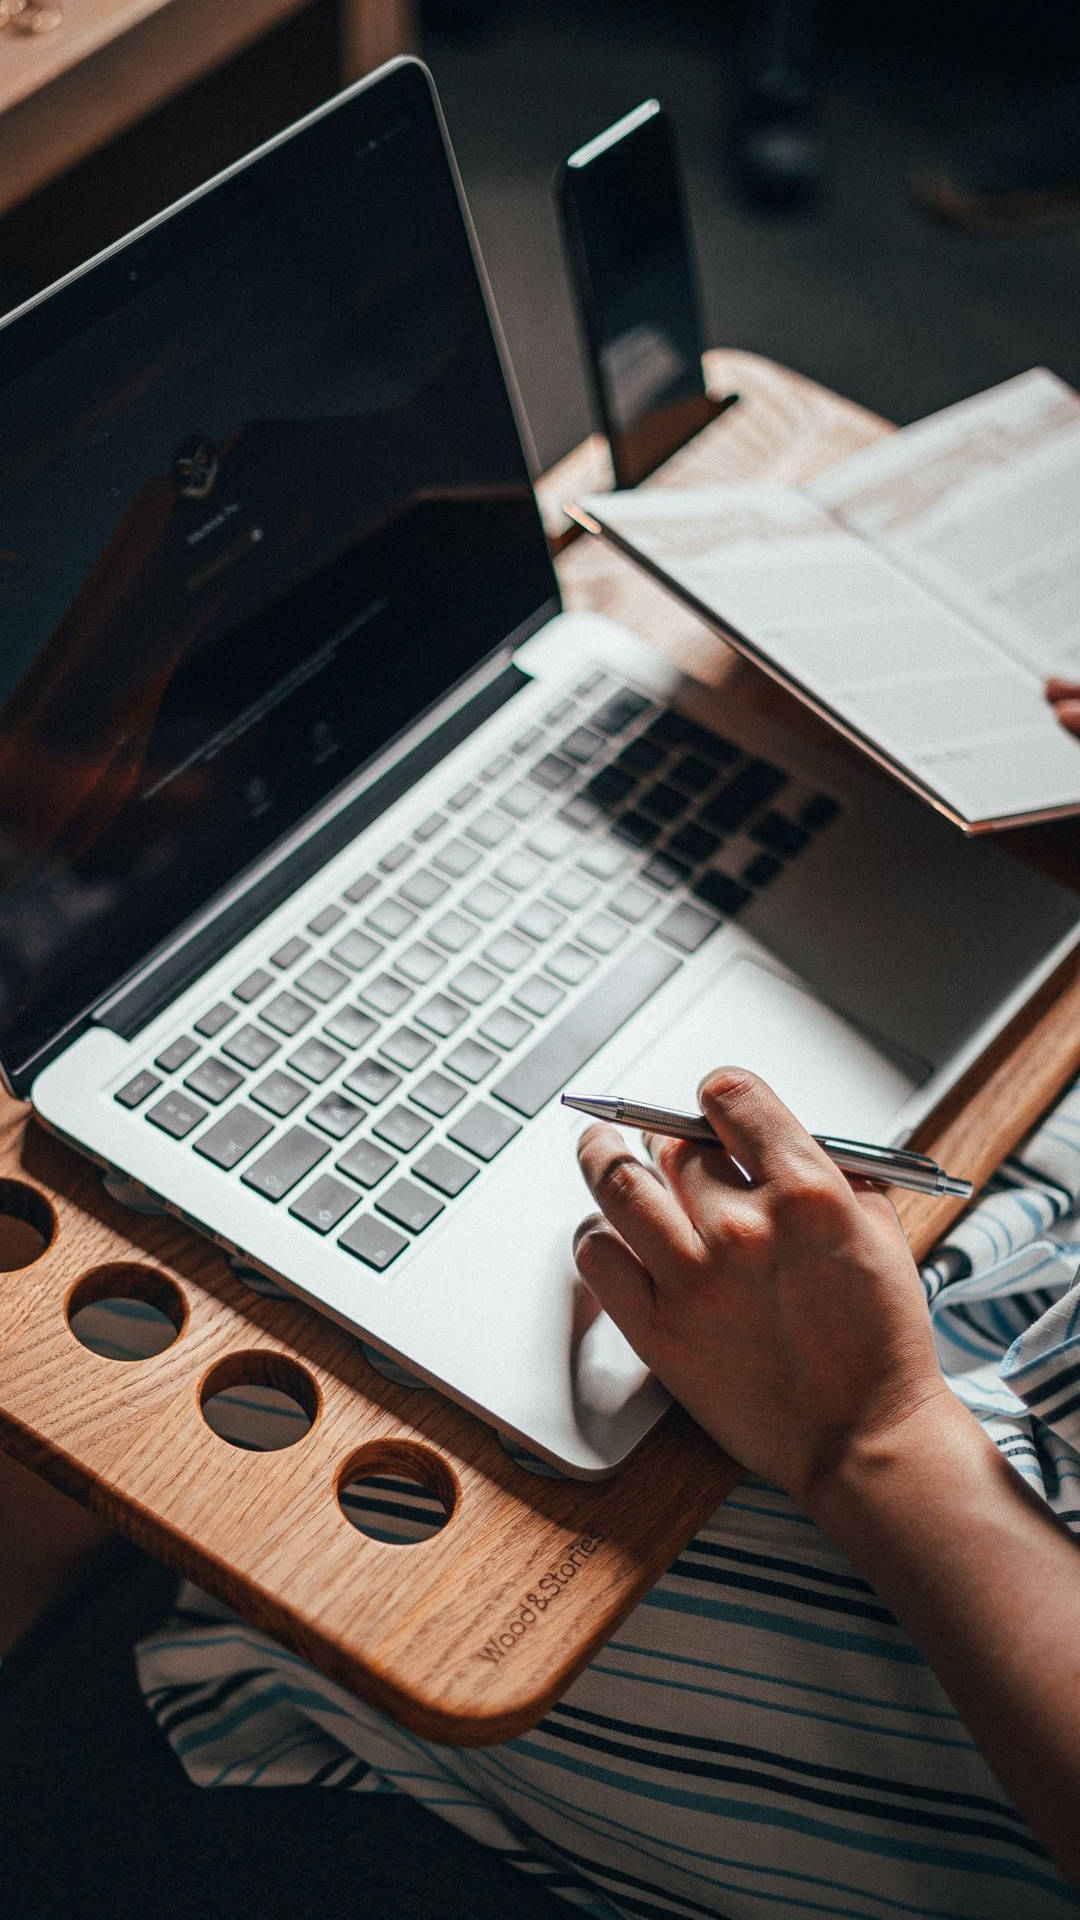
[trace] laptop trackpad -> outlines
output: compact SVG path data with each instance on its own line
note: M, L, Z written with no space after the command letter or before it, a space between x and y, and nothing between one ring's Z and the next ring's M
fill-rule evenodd
M740 953L728 963L701 998L627 1066L615 1091L639 1100L693 1112L698 1110L697 1086L706 1072L717 1065L747 1066L764 1078L810 1131L872 1140L880 1136L919 1083L806 987L751 956Z

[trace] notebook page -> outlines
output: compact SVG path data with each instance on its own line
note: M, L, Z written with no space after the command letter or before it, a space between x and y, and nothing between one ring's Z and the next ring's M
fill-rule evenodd
M654 491L593 496L585 503L590 514L747 645L936 794L967 821L977 822L1080 803L1080 742L1065 734L1043 697L1039 678L889 560L795 490L757 485L703 490Z
M855 531L887 551L955 607L973 617L1018 660L1040 674L1080 675L1080 396L1047 371L1038 368L904 429L829 469L802 490Z

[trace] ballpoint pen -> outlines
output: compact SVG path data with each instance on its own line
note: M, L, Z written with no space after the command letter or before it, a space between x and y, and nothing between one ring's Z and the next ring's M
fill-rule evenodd
M816 1134L812 1136L841 1171L917 1192L969 1198L974 1190L971 1182L950 1175L929 1156L909 1150ZM582 1097L563 1093L562 1105L603 1120L703 1145L723 1147L722 1142L704 1116L681 1113L620 1097Z

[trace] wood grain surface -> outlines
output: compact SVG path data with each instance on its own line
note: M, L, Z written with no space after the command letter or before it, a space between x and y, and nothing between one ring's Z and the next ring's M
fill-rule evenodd
M38 1259L0 1275L0 1440L5 1448L347 1686L423 1735L460 1745L502 1741L537 1720L732 1487L739 1470L677 1409L667 1416L617 1477L600 1485L541 1479L512 1464L490 1429L430 1390L394 1388L368 1367L358 1343L302 1305L256 1297L232 1275L215 1249L174 1222L136 1216L105 1196L96 1173L10 1102L0 1115L0 1210L41 1229L50 1243ZM710 375L745 396L648 485L760 476L795 480L886 431L882 422L795 376L742 353L711 356ZM922 1134L920 1142L984 1177L1080 1064L1080 972L1070 962ZM705 679L750 671L658 589L592 541L576 541L560 558L568 602L623 617ZM397 1469L429 1483L452 1509L448 1525L425 1544L398 1548L364 1538L342 1514L336 1492L359 1471ZM275 1453L231 1447L202 1418L201 1397L219 1380L284 1384L314 1412L307 1436ZM181 1330L173 1345L152 1358L126 1364L87 1352L68 1328L69 1302L124 1290L161 1303ZM916 1252L927 1249L957 1205L903 1196L902 1213ZM576 492L575 469L565 464L554 491Z

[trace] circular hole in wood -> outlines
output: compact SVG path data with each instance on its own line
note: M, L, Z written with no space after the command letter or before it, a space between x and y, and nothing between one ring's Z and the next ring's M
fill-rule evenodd
M457 1506L458 1489L450 1468L439 1455L412 1442L381 1441L352 1457L338 1480L338 1501L344 1516L362 1534L382 1544L404 1546L420 1544L436 1535L450 1520Z
M67 1299L67 1323L80 1344L102 1357L127 1362L148 1359L170 1347L184 1327L188 1305L177 1283L158 1270L133 1264L114 1264L93 1269L79 1280Z
M0 1271L14 1271L27 1267L43 1255L53 1240L56 1228L55 1216L47 1198L36 1189L19 1181L0 1179Z
M276 1451L299 1442L310 1430L319 1412L319 1394L311 1375L287 1356L264 1350L228 1356L211 1369L200 1390L200 1406L205 1421L217 1435L238 1448L255 1451Z

